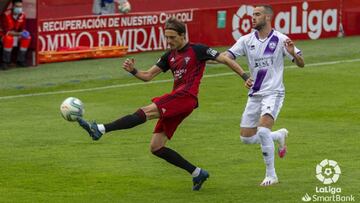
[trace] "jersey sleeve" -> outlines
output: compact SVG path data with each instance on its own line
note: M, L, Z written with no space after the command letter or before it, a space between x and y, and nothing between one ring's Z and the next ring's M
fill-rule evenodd
M162 69L163 72L165 72L170 69L169 63L168 62L168 58L170 54L170 51L169 51L165 53L161 56L156 64L156 66L157 66Z
M244 56L245 54L245 37L240 37L237 41L231 48L227 50L233 57L235 59L239 56Z
M201 44L197 44L193 46L193 48L196 54L197 59L201 61L211 60L215 60L220 54L219 52L211 48Z

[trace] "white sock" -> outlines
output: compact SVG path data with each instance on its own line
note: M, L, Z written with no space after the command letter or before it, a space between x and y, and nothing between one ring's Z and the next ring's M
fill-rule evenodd
M106 130L105 132L105 126L102 124L97 124L97 126L99 130L102 134L105 134Z
M258 135L259 134L256 134L250 137L246 137L240 136L241 141L245 144L260 144L260 139Z
M270 132L272 133L270 134L273 140L273 141L277 141L281 139L280 138L284 135L282 133L277 131L272 131L274 132Z
M261 143L258 134L255 134L255 135L248 137L240 136L241 141L245 144L259 144ZM273 132L271 132L270 135L273 140L273 141L277 141L284 135L281 132L275 131Z
M259 127L257 133L259 136L261 144L261 147L265 164L266 164L266 176L276 177L276 174L274 164L274 144L273 139L271 136L271 130L267 128L263 127Z
M201 168L197 167L192 173L192 177L196 177L200 174Z

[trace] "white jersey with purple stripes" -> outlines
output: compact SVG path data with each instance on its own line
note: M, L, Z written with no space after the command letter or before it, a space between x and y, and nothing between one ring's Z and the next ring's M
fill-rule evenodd
M293 58L287 51L284 44L285 40L289 38L285 35L275 30L272 30L267 38L263 39L260 39L257 31L253 31L253 32L241 37L228 51L235 59L238 56L247 56L250 73L254 81L253 87L249 91L249 96L255 95L259 95L263 96L275 93L284 93L285 89L283 83L284 57L287 56L293 61ZM301 51L295 47L295 53L301 55Z

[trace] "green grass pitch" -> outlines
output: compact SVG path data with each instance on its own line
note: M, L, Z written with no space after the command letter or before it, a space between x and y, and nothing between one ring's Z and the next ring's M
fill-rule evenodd
M315 194L315 187L325 186L315 178L315 166L324 159L330 159L338 162L342 172L337 183L330 186L342 188L341 195L354 195L359 202L360 164L360 37L346 37L348 38L311 41L297 41L296 44L303 52L307 66L303 69L293 68L286 62L285 77L286 96L283 107L274 129L285 127L290 131L287 156L283 159L275 158L280 184L267 188L257 186L264 177L264 166L259 145L243 145L239 138L239 121L247 99L242 80L222 65L209 65L202 81L199 97L200 105L180 126L168 146L176 150L193 163L208 170L212 175L199 192L191 191L191 177L185 172L153 156L149 151L149 144L155 121L150 121L131 130L112 132L96 143L75 123L67 122L60 116L59 105L66 97L73 96L79 98L85 103L85 119L107 122L134 111L139 107L149 104L151 98L171 91L172 82L162 81L171 79L171 73L162 74L156 78L157 83L143 84L121 69L123 59L90 60L42 65L38 68L16 69L0 72L0 202L188 202L302 202L301 198L307 193L311 195ZM155 63L162 52L134 54L138 67L146 69ZM242 57L238 62L246 68L245 61ZM140 83L130 86L125 85L131 83Z

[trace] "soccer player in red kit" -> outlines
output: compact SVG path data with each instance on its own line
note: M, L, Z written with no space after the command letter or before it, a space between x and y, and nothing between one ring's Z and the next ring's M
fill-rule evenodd
M23 11L23 5L22 0L13 0L13 7L4 12L4 13L1 17L1 22L3 30L3 35L2 39L3 47L3 56L2 58L3 62L0 67L5 70L11 62L11 53L14 46L19 46L19 51L17 55L17 65L23 67L27 66L26 63L26 54L29 47L31 41L31 37L29 32L25 30L26 17Z
M175 151L165 146L166 142L171 139L176 129L180 124L198 105L198 94L200 82L204 72L205 65L207 60L213 60L225 64L244 79L245 81L249 79L241 67L233 60L225 56L221 55L216 51L204 45L188 43L185 37L186 31L184 23L172 18L165 23L165 36L170 49L159 60L156 64L146 71L137 70L135 67L134 59L126 59L123 64L123 68L132 74L137 78L144 81L149 81L162 72L171 71L174 78L173 90L169 93L152 99L152 104L138 109L135 113L123 117L111 123L103 124L90 123L80 118L77 122L89 133L93 140L97 140L105 133L116 130L132 128L151 119L159 119L154 130L150 146L151 151L154 155L163 159L172 164L185 170L191 174L193 178L193 190L199 190L205 180L209 177L209 173L205 170L195 166Z

